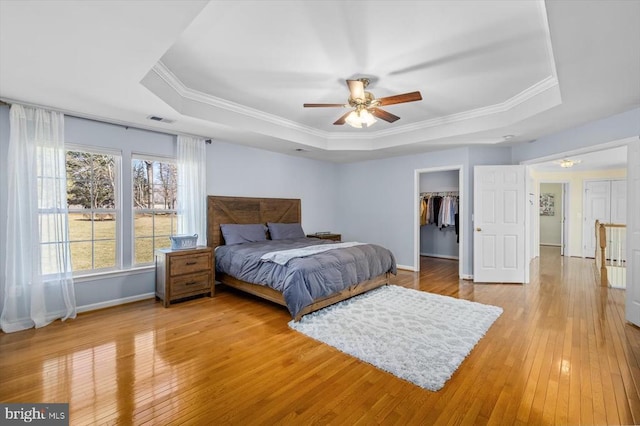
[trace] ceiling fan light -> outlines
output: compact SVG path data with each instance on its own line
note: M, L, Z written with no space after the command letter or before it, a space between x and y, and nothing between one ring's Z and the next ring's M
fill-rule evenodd
M365 109L359 110L354 110L346 117L345 122L355 128L368 127L372 125L377 121L373 115L369 111Z
M378 121L376 119L368 110L365 109L360 112L360 117L362 124L367 125L365 126L369 127Z
M358 112L354 110L346 117L345 122L355 128L362 128L362 125Z

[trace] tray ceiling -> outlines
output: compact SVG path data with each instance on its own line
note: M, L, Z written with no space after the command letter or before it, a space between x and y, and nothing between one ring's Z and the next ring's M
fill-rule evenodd
M640 34L634 12L640 13L640 2L603 2L481 1L358 1L238 1L16 2L0 4L0 96L98 118L179 133L184 133L332 161L351 161L412 153L472 144L510 144L527 142L549 133L629 109L640 104ZM345 79L367 77L372 81L367 90L380 97L420 90L423 101L384 107L402 118L394 123L379 121L369 128L358 129L331 124L346 111L340 108L303 108L302 103L346 103L349 94ZM149 122L148 115L166 117L173 124ZM584 104L599 98L599 105Z

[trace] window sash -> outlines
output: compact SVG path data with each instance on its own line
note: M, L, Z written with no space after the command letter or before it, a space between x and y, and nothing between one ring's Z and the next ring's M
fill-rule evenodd
M158 183L157 171L160 163L177 166L176 158L172 158L138 153L134 153L131 160L132 220L132 266L137 267L153 264L155 249L169 247L170 241L168 237L176 233L177 225L177 212L176 208L156 207L136 207L135 199L137 192L134 168L135 162L145 162L149 161L153 163L151 182L145 182L145 187L150 191L151 203L155 206L159 188L163 185ZM150 229L145 232L140 232L138 219L146 217L151 217ZM168 231L161 231L157 222L157 216L169 216ZM171 190L175 197L177 190L177 179L171 184L175 185ZM167 227L167 222L162 225Z
M79 152L92 156L109 156L109 161L113 161L113 207L98 207L92 206L88 208L73 206L68 208L69 217L80 214L88 216L87 225L91 230L84 230L90 234L86 237L71 237L73 224L69 221L71 256L74 277L94 274L95 273L122 270L122 226L123 218L121 204L122 153L118 150L72 144L67 144L65 148L66 152ZM106 214L113 216L113 230L108 230L108 236L96 236L96 223L102 222L97 220L95 215ZM104 180L94 174L95 169L91 168L89 175L76 180L69 178L71 182L83 181L90 184L90 189L99 184ZM77 251L80 247L84 247L83 253L80 258ZM76 250L75 263L73 254ZM108 252L106 258L101 257Z

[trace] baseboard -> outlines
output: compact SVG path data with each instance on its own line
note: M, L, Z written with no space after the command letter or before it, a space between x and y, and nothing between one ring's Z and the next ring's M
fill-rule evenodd
M417 270L415 267L403 265L396 265L397 267L397 269L410 271L413 272L417 272Z
M561 247L561 244L549 243L539 243L540 246L546 246Z
M466 280L473 280L473 275L465 274L464 274L460 276L461 279Z
M455 260L459 260L459 257L457 256L444 255L438 254L420 253L420 256L430 257L448 259Z
M142 294L128 297L124 298L116 299L98 303L86 305L81 306L76 308L77 313L81 313L101 309L121 305L147 299L154 298L156 293L145 293L147 294Z

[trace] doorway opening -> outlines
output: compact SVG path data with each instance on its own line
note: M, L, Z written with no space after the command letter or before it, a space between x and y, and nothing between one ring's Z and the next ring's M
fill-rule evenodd
M446 258L458 261L458 272L459 278L469 278L464 275L465 231L465 191L462 165L449 166L420 169L416 169L414 175L414 259L415 271L420 271L420 254L436 257ZM436 224L421 225L421 211L423 195L427 195L456 197L457 204L458 226L441 227Z
M570 205L569 201L570 189L570 183L567 181L540 181L538 188L539 199L538 226L538 246L536 255L539 255L540 246L547 246L559 248L559 255L562 256L568 255L568 249L570 222Z

